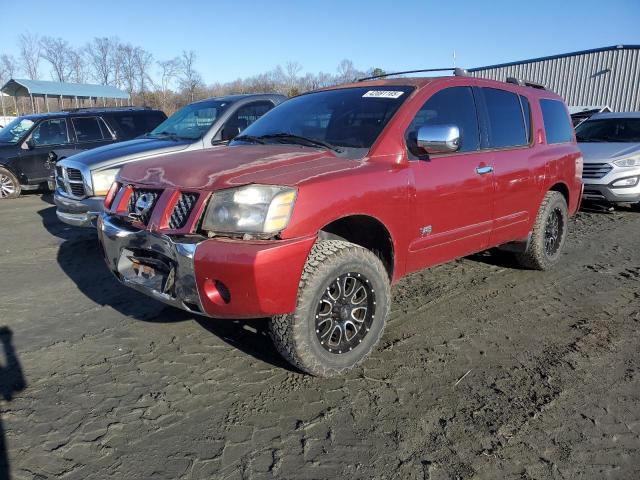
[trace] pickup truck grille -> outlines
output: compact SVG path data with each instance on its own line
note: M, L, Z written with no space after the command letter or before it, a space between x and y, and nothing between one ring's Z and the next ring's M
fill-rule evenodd
M86 195L82 173L80 170L73 168L56 166L56 181L57 187L66 193L74 197L84 198Z
M78 169L72 168L67 168L67 178L71 181L83 181L82 173Z
M128 213L140 220L143 224L147 224L156 205L158 199L162 192L161 190L141 189L134 189L129 199L128 208ZM140 203L137 202L144 196L144 201Z
M199 195L197 193L183 192L175 205L169 221L169 228L174 229L178 229L184 227L198 199Z
M605 163L583 163L583 170L582 179L598 179L602 178L613 169L612 165Z

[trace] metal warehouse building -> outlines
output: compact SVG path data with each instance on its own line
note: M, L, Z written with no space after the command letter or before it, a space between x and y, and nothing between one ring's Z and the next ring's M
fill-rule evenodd
M557 93L563 97L569 106L608 106L614 111L640 111L640 45L618 45L557 55L470 69L469 75L503 81L509 76L542 84L548 89Z

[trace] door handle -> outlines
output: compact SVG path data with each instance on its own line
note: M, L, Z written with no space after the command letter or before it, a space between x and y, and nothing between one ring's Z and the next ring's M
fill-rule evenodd
M481 175L493 172L493 166L480 166L476 168L476 173L480 175Z

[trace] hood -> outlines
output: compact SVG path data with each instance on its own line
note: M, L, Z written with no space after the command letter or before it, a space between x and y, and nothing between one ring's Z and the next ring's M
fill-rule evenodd
M213 190L255 183L272 184L294 186L310 179L363 167L365 162L342 158L329 151L290 145L243 145L183 153L166 157L160 157L126 165L120 172L119 177L122 181L159 187L202 190Z
M132 140L114 143L100 147L81 152L69 157L73 162L80 163L92 168L103 168L147 157L172 153L182 151L194 142L182 140L176 141L170 139L150 138L138 138Z
M640 154L640 144L638 143L594 142L577 143L583 155L584 163L604 163L624 158L636 154Z

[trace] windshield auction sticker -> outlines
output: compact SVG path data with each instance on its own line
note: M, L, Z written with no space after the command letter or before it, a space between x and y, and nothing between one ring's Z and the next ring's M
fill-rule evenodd
M362 98L386 98L397 99L405 92L401 91L394 91L376 90L372 90L374 91L369 91L364 94Z

